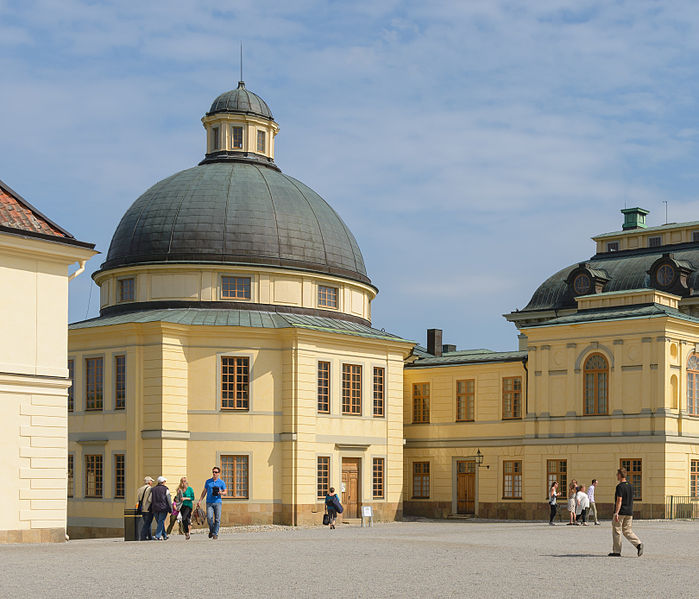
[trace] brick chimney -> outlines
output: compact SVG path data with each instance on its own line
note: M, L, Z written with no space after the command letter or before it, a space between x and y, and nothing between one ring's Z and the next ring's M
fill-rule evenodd
M443 331L440 329L427 329L427 352L439 358L442 354L442 337Z

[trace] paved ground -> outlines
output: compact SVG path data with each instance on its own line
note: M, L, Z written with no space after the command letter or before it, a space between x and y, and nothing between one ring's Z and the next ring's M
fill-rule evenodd
M531 523L429 521L385 524L365 529L343 525L333 532L325 528L303 529L275 528L259 532L222 532L218 541L209 541L206 535L194 534L189 542L175 534L166 542L125 543L119 540L80 540L61 545L0 546L0 596L18 598L33 597L70 598L181 596L189 599L215 597L331 598L382 597L561 597L568 588L574 597L595 598L699 597L699 522L636 521L634 528L647 547L641 559L625 540L624 558L607 558L611 543L610 522L584 528Z

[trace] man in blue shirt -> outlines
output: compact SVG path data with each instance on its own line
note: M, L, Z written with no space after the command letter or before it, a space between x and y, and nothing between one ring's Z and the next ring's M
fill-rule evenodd
M220 469L217 465L212 470L212 478L207 480L197 505L198 508L202 499L206 496L207 516L209 527L209 538L217 539L220 525L222 504L222 496L227 494L225 482L220 477Z

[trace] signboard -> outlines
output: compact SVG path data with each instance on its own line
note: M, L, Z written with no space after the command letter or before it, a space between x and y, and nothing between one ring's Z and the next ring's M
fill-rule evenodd
M344 493L346 492L346 487L344 481L341 485L341 492Z
M373 511L372 506L362 506L362 513L363 517L370 518L374 517L373 516Z

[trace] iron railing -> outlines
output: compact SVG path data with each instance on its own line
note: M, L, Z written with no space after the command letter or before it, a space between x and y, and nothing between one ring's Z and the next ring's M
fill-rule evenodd
M670 519L699 519L699 496L666 496L666 517Z

